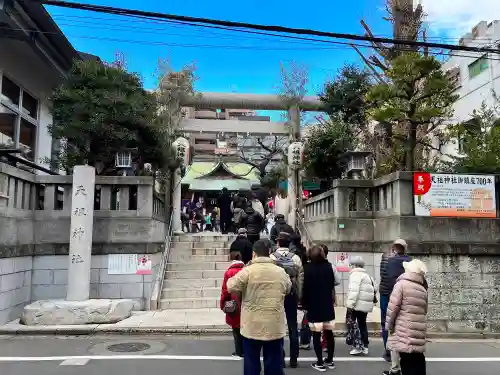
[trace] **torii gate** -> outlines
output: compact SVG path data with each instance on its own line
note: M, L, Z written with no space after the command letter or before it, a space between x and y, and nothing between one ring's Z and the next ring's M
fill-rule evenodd
M291 142L300 141L300 111L322 111L324 107L318 96L305 96L298 105L290 105L278 95L260 94L216 93L207 92L185 98L180 104L184 107L227 109L278 110L287 111L289 120L285 123L213 119L183 119L181 123L182 130L187 133L222 133L229 134L246 133L250 135L288 135ZM297 197L302 195L301 188L298 183L298 174L289 168L288 175L288 197L290 201L291 212L289 224L294 228L296 223ZM181 209L181 180L180 171L176 171L174 181L173 204L173 232L181 231L180 213Z

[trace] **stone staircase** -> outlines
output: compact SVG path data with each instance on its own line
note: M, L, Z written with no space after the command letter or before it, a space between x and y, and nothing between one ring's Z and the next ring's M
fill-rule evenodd
M159 305L159 310L174 309L195 309L218 308L222 281L224 273L229 265L229 246L236 236L206 233L196 234L187 234L176 236L172 239L169 261L167 265L161 298Z

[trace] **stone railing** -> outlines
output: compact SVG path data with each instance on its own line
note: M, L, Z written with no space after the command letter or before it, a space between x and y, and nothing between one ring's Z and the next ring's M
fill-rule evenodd
M310 199L304 203L305 222L328 218L372 218L392 216L413 216L412 177L411 173L403 172L398 172L373 180L335 180L331 190Z
M56 211L61 215L70 215L72 190L72 176L35 175L0 162L0 208L6 208L10 211L41 212L52 214ZM164 199L154 192L154 180L150 177L142 177L97 176L96 180L94 209L97 217L110 216L154 216L160 220L165 220L165 208ZM113 214L113 210L119 212Z
M68 249L72 190L72 176L37 175L5 164L0 163L0 240L0 258L7 248L12 254L3 254L3 257L33 254L67 253ZM131 252L147 253L160 251L163 244L166 218L166 210L164 201L154 190L154 181L152 177L142 176L138 177L96 176L93 238L95 253L109 253L130 247ZM136 249L131 248L133 243L138 245Z

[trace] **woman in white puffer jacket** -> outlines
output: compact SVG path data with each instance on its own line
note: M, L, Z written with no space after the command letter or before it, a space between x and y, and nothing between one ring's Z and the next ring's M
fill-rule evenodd
M349 314L351 314L352 319L356 321L358 325L361 337L362 345L355 345L350 353L351 355L368 354L368 347L369 343L367 325L367 314L373 310L376 300L376 292L375 283L364 267L365 263L361 257L358 256L353 258L350 262L351 271L349 277L348 295L346 305Z

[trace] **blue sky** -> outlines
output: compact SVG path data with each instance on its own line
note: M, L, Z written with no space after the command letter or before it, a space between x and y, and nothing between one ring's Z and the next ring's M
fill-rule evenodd
M97 55L109 62L118 51L124 54L129 70L139 73L143 78L146 88L155 87L155 74L158 58L168 58L175 69L195 62L199 79L196 84L198 91L265 93L276 93L280 80L280 62L288 64L292 61L304 65L309 71L308 92L316 95L321 89L325 81L333 76L339 67L348 62L359 62L356 54L349 46L322 44L298 41L285 41L268 37L168 24L54 7L47 7L51 14L73 45L79 50ZM376 35L391 36L389 24L381 20L383 0L357 0L350 2L326 0L319 0L308 6L307 2L295 0L280 1L258 0L239 2L224 0L205 1L199 0L166 1L150 0L135 1L129 0L81 0L87 3L227 20L305 28L360 34L362 30L359 20L364 18L372 28Z

